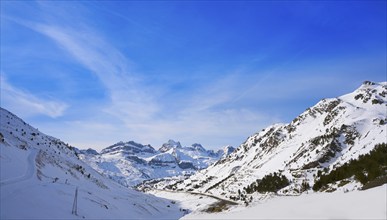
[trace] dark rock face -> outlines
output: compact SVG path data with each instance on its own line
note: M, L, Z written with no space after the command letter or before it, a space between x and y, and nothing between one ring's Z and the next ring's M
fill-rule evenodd
M182 169L192 169L196 170L197 168L190 162L184 161L180 161L178 164L178 166Z

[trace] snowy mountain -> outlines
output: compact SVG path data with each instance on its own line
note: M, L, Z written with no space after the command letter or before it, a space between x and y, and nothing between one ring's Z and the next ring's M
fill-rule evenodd
M1 188L0 211L0 219L73 219L82 218L105 219L140 219L157 218L161 217L176 219L183 215L178 206L167 200L144 194L124 187L102 176L88 165L78 158L79 150L53 137L44 134L29 125L18 117L4 109L0 108L1 127L0 132L0 152L1 174L0 184ZM145 152L150 151L151 148L133 145L133 149L141 149ZM96 152L92 150L87 150L83 152L93 156Z
M192 174L201 169L206 168L221 158L231 153L234 149L230 146L216 152L212 150L207 150L201 145L196 143L188 147L182 147L180 143L170 139L168 142L163 144L157 152L151 145L143 145L132 141L128 142L120 142L102 150L100 154L95 154L94 152L80 151L81 158L96 170L108 177L125 186L134 186L141 183L146 180L183 175L187 176Z
M278 194L289 195L296 195L309 190L320 176L326 174L350 161L354 160L374 149L376 145L387 141L386 135L387 129L387 82L375 83L366 81L355 91L337 98L323 99L314 106L308 109L288 124L274 124L251 136L231 154L221 159L206 169L200 171L186 180L181 180L169 185L173 189L181 191L190 191L214 194L238 200L242 199L246 201L246 191L253 191L257 188L257 184L262 183L264 179L277 179L279 184L284 183L281 190L277 191ZM322 189L324 191L347 190L355 190L363 185L352 176L344 181L333 183Z
M176 142L173 140L169 140L168 142L163 144L161 148L160 147L159 152L163 153L169 150L174 148L179 149L183 148L182 147L180 143L181 142Z

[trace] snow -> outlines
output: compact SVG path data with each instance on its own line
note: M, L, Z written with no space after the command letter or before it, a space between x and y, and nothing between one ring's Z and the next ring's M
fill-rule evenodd
M218 200L217 199L202 195L196 195L184 192L177 192L161 190L153 190L147 192L158 197L169 199L174 201L183 209L187 210L186 213L196 211L200 212L204 210L210 206L208 205L210 205L217 202Z
M382 186L364 191L355 191L347 193L340 192L328 193L322 193L304 194L301 196L285 196L277 197L261 202L256 202L247 207L238 206L222 213L214 213L192 212L181 219L387 219L387 184Z
M7 219L102 219L156 219L162 217L170 219L179 219L184 213L177 204L172 204L170 200L163 199L126 188L102 176L77 157L74 149L57 139L41 133L4 109L0 108L1 127L0 132L5 141L0 141L0 165L1 169L0 190L0 219ZM75 192L78 187L77 208L77 215L72 214Z
M31 178L35 172L35 163L34 161L37 155L37 150L31 150L28 155L26 159L27 160L18 160L17 162L17 166L23 166L24 169L17 169L13 170L7 169L5 173L10 174L15 173L13 174L15 174L21 171L21 170L25 170L24 174L14 177L10 177L10 175L8 177L4 177L0 183L1 186L3 186L23 181L27 180ZM7 168L12 167L11 165L13 161L12 159L4 163L2 167Z
M18 179L24 176L25 176L25 171L29 168L27 160L28 161L29 161L28 157L33 154L26 152L21 153L17 151L10 151L7 155L3 154L1 154L1 159L2 163L1 170L1 180L8 180L6 181L2 181L2 184L5 184L7 182L12 182L13 179ZM18 169L9 169L9 168L14 166L18 166Z
M145 158L145 160L150 161L157 161L169 163L170 162L172 163L176 161L176 158L170 153L172 152L167 151L167 152L155 155L151 157L147 158Z

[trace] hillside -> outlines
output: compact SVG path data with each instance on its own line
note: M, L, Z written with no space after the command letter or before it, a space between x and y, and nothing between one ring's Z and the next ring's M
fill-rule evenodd
M184 214L177 205L168 200L162 199L123 187L101 175L78 158L76 149L58 139L44 134L5 109L0 108L1 127L0 132L0 151L1 175L0 184L1 188L0 201L0 219L53 219L57 218L64 219L84 218L101 219L148 219L164 217L169 219L177 219Z
M375 83L366 81L354 92L335 98L323 99L314 106L308 109L288 124L277 124L270 126L251 136L232 153L206 169L198 172L189 178L171 183L173 189L181 191L190 191L214 194L236 200L242 200L247 203L255 200L250 194L256 192L257 184L272 184L272 191L282 195L298 195L305 191L310 191L315 182L321 175L325 175L362 155L367 154L379 144L387 142L386 138L387 126L387 114L386 110L387 100L387 82ZM331 192L337 190L349 191L361 188L363 184L354 178L350 177L341 182L334 182L323 187L318 190ZM257 194L258 198L265 194Z

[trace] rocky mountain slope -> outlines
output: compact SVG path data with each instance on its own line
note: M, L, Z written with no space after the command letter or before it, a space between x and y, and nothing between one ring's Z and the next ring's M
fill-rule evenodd
M169 183L169 188L182 191L193 191L218 195L237 200L252 200L246 199L246 195L254 192L260 184L270 179L270 183L275 185L277 194L290 195L299 194L310 189L321 175L327 174L346 163L356 159L374 149L376 145L387 141L387 82L375 83L366 81L355 91L337 98L323 99L314 106L308 109L288 124L277 124L270 126L251 136L231 154L187 179ZM333 183L319 190L328 191L334 191L338 188L345 191L357 189L363 185L353 177L341 181Z
M141 183L146 180L184 175L186 176L191 175L198 170L206 168L215 162L231 153L235 149L229 145L220 151L207 150L201 145L196 143L188 147L182 147L180 142L170 140L161 146L159 150L155 150L151 145L143 145L132 141L126 142L120 142L106 148L99 153L92 150L92 149L80 151L80 158L90 165L96 170L123 185L131 187Z
M44 134L29 125L18 117L4 109L0 108L0 118L1 122L0 133L0 153L1 173L0 184L1 188L0 199L0 219L80 219L84 218L101 219L122 219L157 218L162 217L175 219L181 217L184 213L179 211L179 207L167 200L144 194L124 187L102 176L88 165L78 158L76 149L56 138ZM92 154L97 152L89 151L88 153Z

